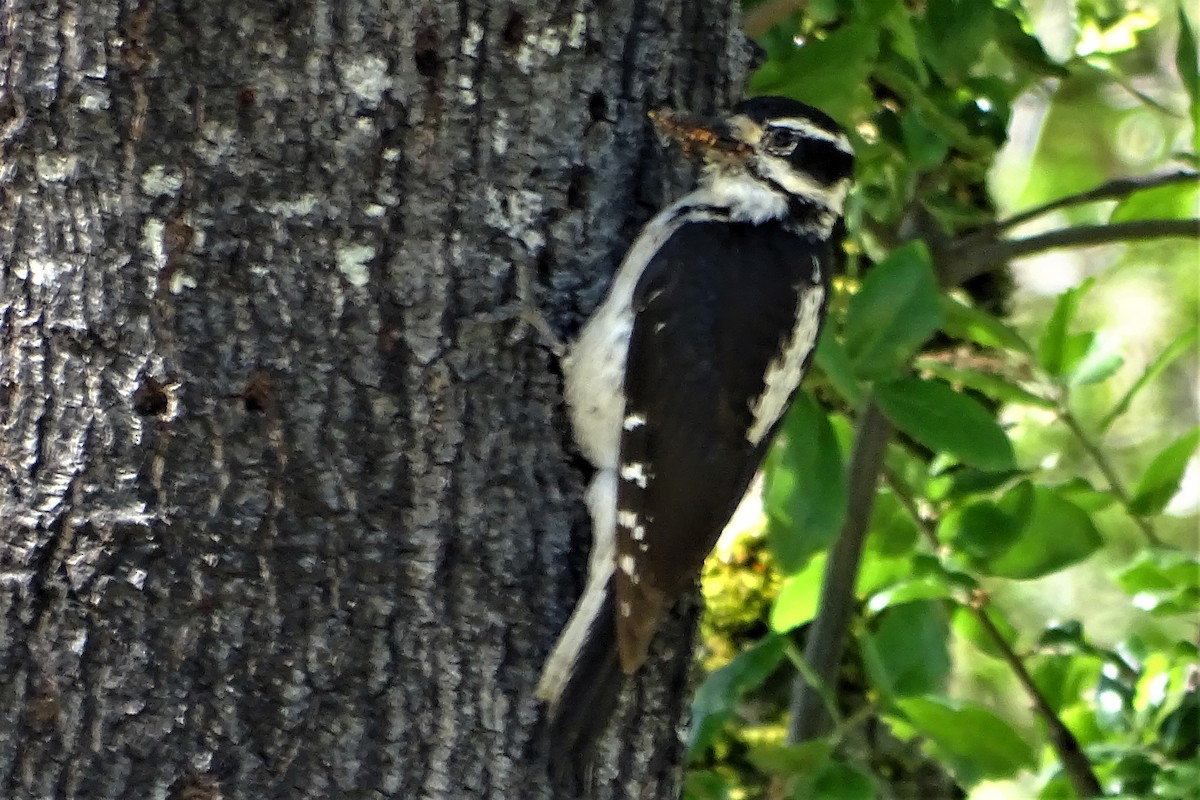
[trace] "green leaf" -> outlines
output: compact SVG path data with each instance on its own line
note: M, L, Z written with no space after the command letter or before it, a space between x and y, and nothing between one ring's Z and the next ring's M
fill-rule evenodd
M697 691L692 704L692 722L688 739L689 754L694 757L708 748L742 695L762 684L775 670L784 656L786 640L778 636L768 636L737 656L728 664L709 675Z
M1118 342L1112 337L1102 332L1087 335L1087 346L1083 353L1070 367L1067 381L1070 386L1078 386L1099 383L1114 374L1125 361L1118 351Z
M941 164L949 150L949 143L923 122L918 109L910 107L901 117L901 127L905 149L909 157L909 162L913 168L919 171L929 171Z
M847 491L842 454L832 427L825 413L810 396L802 393L795 398L766 466L764 481L764 507L769 519L768 538L773 552L785 573L796 570L815 552L827 546L835 537L842 526L847 505Z
M1158 454L1150 464L1134 492L1129 505L1130 512L1139 515L1150 515L1159 513L1163 510L1178 491L1184 473L1200 442L1200 427L1196 427L1181 437Z
M860 289L849 301L844 332L845 345L856 374L867 380L891 376L935 333L942 323L940 296L927 249L918 241L901 246L867 273Z
M1020 535L1012 545L994 558L979 559L977 563L980 569L996 576L1018 579L1036 578L1058 571L1085 559L1102 545L1103 541L1089 514L1060 495L1053 489L1035 485L1032 489L1032 506ZM1001 500L1000 506L1004 507L1009 496L1015 492L1027 492L1028 482L1022 482ZM1016 498L1012 507L1017 508L1023 500Z
M771 609L769 622L771 630L777 633L784 633L809 622L815 617L819 599L826 559L824 554L819 554L810 560L803 570L785 579Z
M929 480L926 492L927 498L934 501L953 501L977 495L990 493L1012 480L1027 473L1016 469L997 472L982 471L966 467L959 467L944 472Z
M1129 595L1150 594L1156 595L1171 594L1183 589L1200 588L1200 563L1195 556L1180 551L1170 550L1143 551L1139 560L1121 572L1117 578L1118 585Z
M931 601L919 601L890 607L881 615L876 629L867 635L863 644L863 657L874 686L881 692L891 697L905 697L923 694L939 689L948 675L951 661L947 647L948 632L945 613L938 603Z
M933 69L950 85L956 85L965 80L971 68L981 57L985 45L992 35L993 23L992 4L986 0L929 0L922 23L917 28L923 56Z
M1200 69L1197 64L1197 41L1188 19L1181 3L1178 9L1179 27L1179 35L1176 52L1176 65L1185 89L1190 97L1193 123L1197 125L1197 108L1200 104Z
M956 384L973 389L999 402L1030 406L1052 410L1057 407L1053 401L1034 394L1011 382L1004 376L977 371L973 369L960 369L935 360L921 358L916 367L923 372L929 373L951 384Z
M1136 395L1147 385L1155 379L1178 357L1189 350L1200 335L1200 329L1195 326L1187 326L1183 332L1168 345L1146 369L1104 419L1100 425L1100 431L1107 431L1114 421L1127 411Z
M1119 222L1154 219L1189 219L1195 216L1200 189L1200 183L1194 180L1164 185L1139 191L1127 197L1117 204L1110 217L1110 222Z
M953 632L957 638L970 643L982 653L992 658L1003 659L1005 655L1001 647L986 628L981 624L974 610L959 606L955 611L952 623ZM1009 648L1014 647L1018 637L1018 631L993 602L988 606L985 612Z
M1062 66L1052 60L1045 51L1040 41L1025 30L1017 16L1009 10L996 6L995 10L996 40L1007 55L1019 65L1036 74L1061 78L1069 77L1070 73Z
M832 751L832 742L827 739L816 739L793 745L786 745L767 742L755 744L747 754L748 760L761 772L768 775L800 775L814 773L821 769L827 762Z
M953 509L942 518L938 528L938 540L951 544L958 551L975 560L985 560L995 558L1004 553L1018 540L1027 521L1033 502L1033 491L1029 482L1022 482L1005 496L1007 503L997 504L987 500L973 502Z
M1054 376L1063 376L1068 364L1068 349L1069 328L1075 317L1079 302L1094 284L1094 279L1088 278L1077 287L1068 290L1060 295L1039 343L1038 351L1039 361L1048 374Z
M871 23L851 23L840 28L823 39L811 38L775 59L767 62L750 80L750 95L782 94L817 106L833 117L844 121L850 118L864 92L878 51L879 26Z
M730 781L717 770L697 770L693 769L685 771L685 779L682 800L730 800Z
M938 576L926 576L916 579L902 581L876 593L867 601L867 609L873 613L878 613L890 607L902 605L920 600L948 599L954 595L953 588Z
M1006 349L1025 354L1032 354L1032 348L1014 329L992 314L980 308L969 305L954 295L944 294L939 299L944 315L942 330L950 336L975 342L986 347Z
M860 408L866 395L854 373L849 357L843 344L827 324L821 334L815 354L815 362L841 397L853 408Z
M1014 468L1014 454L1008 437L988 411L974 399L956 392L943 382L918 379L903 379L880 384L876 388L876 398L882 412L898 429L932 450L949 454L966 464L986 471L999 471Z
M930 695L925 697L898 700L897 706L911 724L928 737L943 754L962 783L972 784L983 778L1004 778L1035 765L1034 751L1027 739L994 713L978 705Z
M797 800L807 800L811 798L821 798L821 800L872 800L876 795L872 778L855 767L839 761L829 761L825 766L813 779L810 787L799 787L791 796Z
M1054 487L1056 492L1062 497L1090 513L1101 511L1117 501L1111 492L1097 489L1089 482L1082 478L1076 477Z

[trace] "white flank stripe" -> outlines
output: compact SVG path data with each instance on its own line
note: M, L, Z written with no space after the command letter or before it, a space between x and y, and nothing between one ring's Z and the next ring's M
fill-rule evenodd
M781 356L771 362L764 377L765 391L750 405L754 421L745 437L756 446L780 417L801 380L804 361L815 346L820 323L820 315L824 292L823 286L817 285L805 291L797 307L795 324Z

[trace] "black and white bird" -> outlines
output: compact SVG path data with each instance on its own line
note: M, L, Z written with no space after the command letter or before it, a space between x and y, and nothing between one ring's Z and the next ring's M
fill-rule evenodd
M855 157L845 133L829 116L812 107L781 97L759 97L742 102L725 118L705 121L673 113L652 113L655 126L704 162L697 188L651 218L629 250L607 294L563 359L566 399L577 445L597 470L585 495L594 531L586 588L547 662L536 692L547 708L556 749L585 748L607 721L623 675L633 674L645 660L650 641L677 597L695 582L704 561L743 496L811 360L824 318Z

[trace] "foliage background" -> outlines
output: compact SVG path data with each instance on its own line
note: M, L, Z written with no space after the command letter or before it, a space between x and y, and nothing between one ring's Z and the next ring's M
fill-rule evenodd
M744 506L706 569L703 667L709 674L695 701L687 798L970 796L976 798L1111 796L1176 798L1200 796L1200 704L1197 415L1197 321L1200 310L1197 234L1197 97L1195 19L1171 2L814 0L803 2L747 2L747 27L768 56L749 84L751 93L783 93L825 108L855 133L859 184L851 202L847 268L813 374L765 468L761 503ZM813 621L832 540L855 535L846 508L870 511L861 566L839 587L853 612L836 676L823 674ZM833 726L812 728L802 700L805 673L818 688ZM872 430L886 447L877 466L852 459ZM996 222L1064 198L1020 225ZM861 487L883 476L873 500ZM838 600L827 585L822 615ZM1066 248L1048 249L1047 232Z

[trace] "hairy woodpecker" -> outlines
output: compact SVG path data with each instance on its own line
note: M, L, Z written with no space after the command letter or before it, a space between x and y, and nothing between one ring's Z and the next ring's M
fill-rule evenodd
M554 747L570 753L588 745L607 723L623 674L633 674L645 660L650 641L675 599L695 581L703 562L743 496L812 357L825 314L830 277L840 242L842 207L852 178L853 153L845 133L831 118L814 108L782 97L758 97L738 104L726 118L706 121L666 111L650 114L658 129L704 163L697 188L652 218L629 249L607 295L563 358L566 400L578 447L597 470L585 495L594 532L585 591L545 666L537 692L547 706Z

